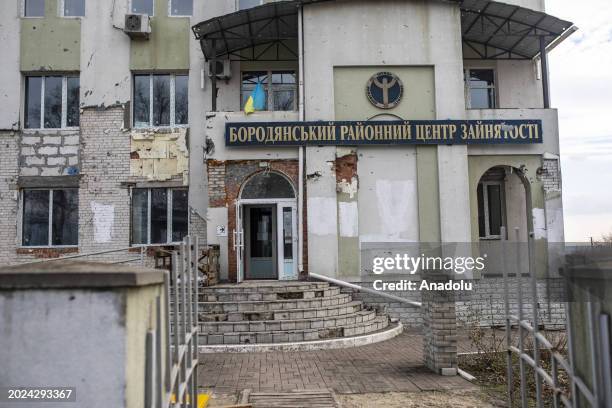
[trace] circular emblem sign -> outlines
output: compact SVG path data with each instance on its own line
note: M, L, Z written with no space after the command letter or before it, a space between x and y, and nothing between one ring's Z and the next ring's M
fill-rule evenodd
M400 79L394 74L390 72L379 72L372 76L369 80L366 87L366 91L368 98L373 105L382 109L391 109L397 106L401 101L403 94L403 85Z

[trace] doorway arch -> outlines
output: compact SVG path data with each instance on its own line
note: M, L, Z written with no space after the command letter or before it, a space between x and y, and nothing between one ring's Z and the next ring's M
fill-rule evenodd
M253 174L246 179L240 189L236 203L236 231L238 246L236 244L238 281L266 279L293 280L298 278L297 265L297 197L295 188L291 180L281 172L266 169Z

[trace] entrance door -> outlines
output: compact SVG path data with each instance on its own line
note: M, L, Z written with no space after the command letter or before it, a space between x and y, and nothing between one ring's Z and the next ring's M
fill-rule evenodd
M245 206L244 213L245 239L245 275L246 279L277 279L278 275L277 258L278 260L277 235L277 205L263 204L261 205L255 205Z

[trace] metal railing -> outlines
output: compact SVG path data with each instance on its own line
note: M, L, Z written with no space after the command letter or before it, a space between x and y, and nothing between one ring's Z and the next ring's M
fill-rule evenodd
M197 236L193 241L188 235L181 244L178 250L172 251L172 266L170 272L165 272L164 283L165 325L162 321L161 298L157 298L157 327L147 333L147 362L145 380L145 408L197 407L198 396L197 392L198 338L198 261L199 245ZM165 347L162 351L162 324L165 337Z
M386 293L384 292L364 287L344 281L337 279L314 273L309 273L309 276L313 278L331 283L336 285L355 290L360 292L364 292L378 296L386 298L393 301L411 305L415 307L421 307L422 303Z
M72 255L61 256L53 258L47 258L31 261L20 263L20 265L24 265L35 264L46 262L50 262L62 260L79 258L102 255L110 254L114 253L134 251L134 249L139 249L139 256L137 257L119 260L109 262L104 260L105 263L117 264L122 263L135 262L139 261L141 265L145 265L144 264L146 249L145 245L139 247L125 247L113 249L91 252Z
M557 408L562 406L574 408L580 406L578 402L581 395L591 407L600 407L602 399L598 392L597 376L593 374L593 386L589 387L583 379L576 373L572 359L572 339L571 310L568 300L565 304L567 318L566 329L568 342L569 362L549 341L539 327L537 280L536 276L534 239L531 234L528 241L529 274L531 294L531 317L527 316L524 310L523 275L518 269L522 258L521 252L517 247L516 256L517 303L518 315L510 314L508 275L505 265L506 248L507 242L504 237L502 244L501 261L503 266L504 294L504 305L506 321L507 383L508 407L515 407L514 394L514 381L513 354L518 357L520 384L520 406L524 408L534 406L530 403L527 376L527 366L533 371L535 387L535 406L539 408L544 406L544 385L548 386L552 393L552 407ZM598 361L594 323L593 305L589 295L588 304L588 338L590 353L591 367L597 367ZM560 370L565 371L569 381L570 393L560 385ZM512 326L517 325L518 335L518 347L512 344ZM542 356L544 350L549 354L549 368L545 368ZM520 241L519 229L515 228L516 243ZM502 226L501 236L506 237L505 228ZM533 344L525 344L529 336ZM610 402L606 407L612 406Z

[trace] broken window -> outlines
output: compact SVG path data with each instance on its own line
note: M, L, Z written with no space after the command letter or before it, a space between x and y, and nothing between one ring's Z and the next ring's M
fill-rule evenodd
M79 126L79 94L80 90L79 77L75 76L30 76L26 78L26 87L25 128L40 128L53 129Z
M133 118L135 127L162 127L182 125L188 124L188 75L160 74L138 74L134 76L134 109Z
M45 0L25 0L24 15L26 17L44 17L45 13Z
M150 16L154 16L154 0L131 0L131 12L135 14L146 14Z
M266 100L265 110L270 111L292 111L297 110L297 88L296 75L294 71L254 71L250 72L243 72L242 76L241 99L243 108L258 82L262 84L265 90Z
M191 16L193 12L193 0L171 0L171 4L170 15L175 16Z
M24 189L23 194L23 207L22 246L74 246L78 244L78 189Z
M85 16L85 0L63 0L64 4L63 15L67 17Z
M493 69L467 69L465 72L466 93L467 105L469 109L492 109L496 108L495 74Z
M168 244L182 241L188 233L188 190L176 188L153 188L149 189L132 189L132 243L137 245L158 244Z

